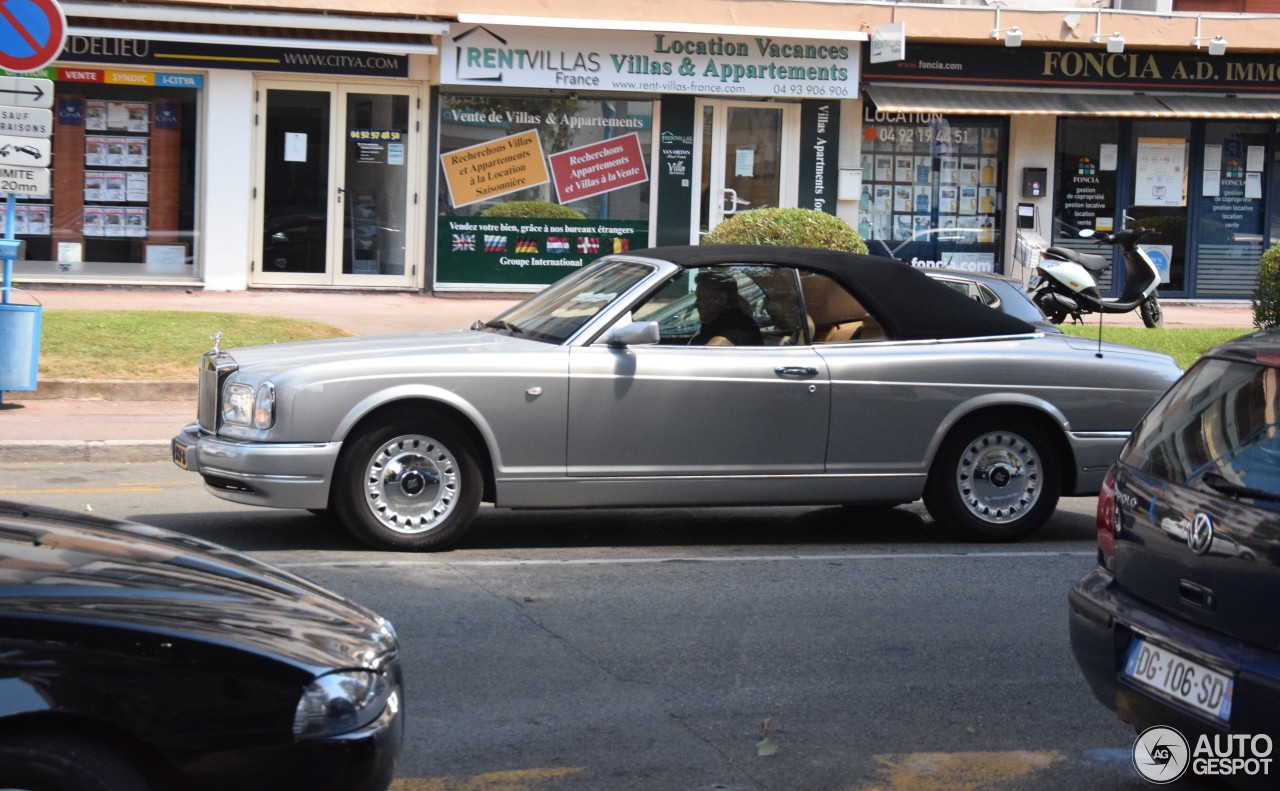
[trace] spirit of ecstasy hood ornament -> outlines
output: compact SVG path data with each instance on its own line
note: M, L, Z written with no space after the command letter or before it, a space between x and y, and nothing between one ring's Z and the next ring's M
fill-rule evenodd
M223 334L220 330L210 337L213 342L213 346L210 352L212 354L216 354L220 353L219 344Z

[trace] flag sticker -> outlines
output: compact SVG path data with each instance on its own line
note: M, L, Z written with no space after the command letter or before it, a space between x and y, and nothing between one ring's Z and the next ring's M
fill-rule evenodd
M474 251L476 248L476 239L474 234L466 233L452 235L452 251Z
M539 252L537 241L533 237L523 236L518 238L516 243L514 253L534 254Z
M584 254L593 254L599 252L599 237L578 237L577 244L577 252Z
M507 245L508 237L503 235L484 234L484 251L489 253L500 252L507 252Z
M568 237L556 236L547 237L546 244L546 249L548 253L570 253L570 243Z

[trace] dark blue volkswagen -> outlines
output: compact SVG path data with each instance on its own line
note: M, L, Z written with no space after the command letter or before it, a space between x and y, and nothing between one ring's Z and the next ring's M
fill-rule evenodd
M1174 729L1186 739L1183 770L1280 788L1280 724L1280 470L1280 331L1265 331L1241 337L1208 352L1156 403L1129 440L1104 482L1097 508L1098 567L1079 580L1069 593L1071 642L1074 654L1097 699L1141 732L1162 726L1165 750Z

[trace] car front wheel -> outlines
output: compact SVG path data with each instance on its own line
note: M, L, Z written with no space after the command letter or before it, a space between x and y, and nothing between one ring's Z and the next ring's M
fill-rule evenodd
M120 756L91 741L75 737L20 736L10 742L0 742L0 787L6 790L35 791L147 791L149 787L140 775Z
M438 418L404 416L384 423L351 440L338 462L331 503L342 521L356 537L375 548L395 550L436 550L446 548L460 538L472 521L479 506L483 485L475 454L467 437L450 423Z
M1049 436L1044 430L1024 420L984 417L959 424L949 435L930 471L924 498L925 506L938 524L965 539L983 541L1016 541L1028 535L1047 521L1057 504L1061 485L1057 455Z

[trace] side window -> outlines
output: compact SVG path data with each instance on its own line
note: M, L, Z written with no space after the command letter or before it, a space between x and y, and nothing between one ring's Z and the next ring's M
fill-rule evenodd
M690 268L681 272L633 311L633 320L658 322L661 345L730 346L780 345L807 342L808 328L803 321L794 271L786 268L742 265Z
M886 337L880 325L855 297L828 276L810 272L801 272L800 278L805 308L813 327L812 335L814 344L823 344L882 340Z

